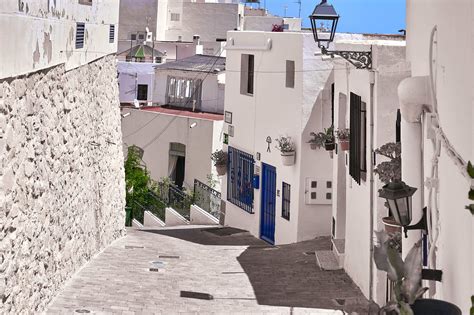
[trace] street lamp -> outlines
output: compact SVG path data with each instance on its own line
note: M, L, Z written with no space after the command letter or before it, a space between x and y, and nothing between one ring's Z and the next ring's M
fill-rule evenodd
M313 12L309 17L311 23L314 39L323 54L333 57L337 55L345 59L359 69L372 69L372 51L332 51L328 50L330 43L333 42L337 27L339 16L332 5L327 3L327 0L321 0L321 3L316 6Z
M379 193L379 197L386 199L390 210L397 223L404 228L405 235L407 238L407 231L418 229L427 230L426 219L426 207L423 211L423 216L417 224L409 226L412 220L412 197L417 189L409 186L402 181L397 180L389 183L383 186Z

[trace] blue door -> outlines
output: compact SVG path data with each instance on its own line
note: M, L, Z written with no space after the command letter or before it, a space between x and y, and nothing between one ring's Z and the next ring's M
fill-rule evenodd
M273 166L263 163L262 164L262 173L261 206L261 212L260 235L262 239L274 245L275 223L275 216L276 194L276 170Z

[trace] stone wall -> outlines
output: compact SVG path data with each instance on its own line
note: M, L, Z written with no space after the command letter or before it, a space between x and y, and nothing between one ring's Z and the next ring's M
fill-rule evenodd
M66 73L63 65L23 77L0 81L0 286L0 313L30 313L42 311L68 278L95 254L118 237L124 235L124 215L125 191L116 63L112 55Z

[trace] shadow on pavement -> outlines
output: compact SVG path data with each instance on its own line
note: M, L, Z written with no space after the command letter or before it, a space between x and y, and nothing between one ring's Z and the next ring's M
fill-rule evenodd
M252 236L247 231L234 228L226 227L220 228L215 228L171 229L141 230L145 232L163 235L198 244L205 245L217 245L232 246L271 247L267 243Z
M263 305L297 307L308 308L341 309L347 312L356 312L360 314L378 314L378 308L375 304L369 313L369 303L365 298L360 290L343 270L329 271L323 271L317 265L315 256L310 254L316 250L325 250L330 249L330 238L318 238L317 239L299 243L268 248L254 248L245 250L237 259L247 275L253 287L258 303Z

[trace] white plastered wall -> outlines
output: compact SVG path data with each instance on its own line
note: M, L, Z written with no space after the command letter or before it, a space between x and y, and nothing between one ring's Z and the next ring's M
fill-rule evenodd
M9 49L0 49L0 79L29 73L61 64L65 64L67 70L83 65L109 54L115 53L117 49L118 17L119 6L115 0L94 1L92 6L79 4L78 1L66 0L61 1L13 0L3 0L1 5L2 11L0 17L0 29L9 31L0 31L0 41L8 44ZM75 45L76 22L84 22L86 26L84 48L76 50ZM109 30L110 24L115 24L115 43L109 43Z
M440 123L451 144L465 160L474 160L474 135L473 72L472 54L474 47L474 39L472 31L474 27L474 7L471 1L458 1L448 2L436 0L430 2L408 0L407 5L407 58L411 64L412 76L420 76L429 75L429 54L430 34L433 27L437 25L436 45L434 45L434 71L436 75L436 91ZM469 202L467 195L470 185L454 165L443 148L439 160L439 194L440 232L437 255L437 269L443 270L443 281L437 284L437 292L435 297L458 305L464 314L469 312L471 295L474 290L474 217L464 208ZM430 141L424 138L424 172L426 178L430 173L432 154ZM425 189L424 204L426 207L428 193Z
M194 179L197 179L204 183L207 183L207 175L215 172L210 157L213 150L219 149L214 139L221 134L221 130L222 122L204 119L200 119L181 116L158 113L144 110L136 110L124 110L123 113L130 111L130 115L122 119L122 130L124 142L126 146L135 145L144 149L144 155L143 160L153 179L158 180L164 177L168 177L170 143L180 143L186 145L185 176L185 187L192 188L194 184ZM191 129L190 127L193 123L197 124Z

